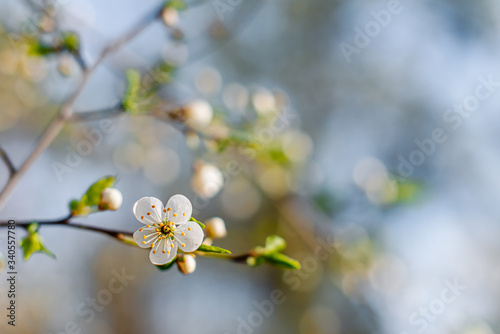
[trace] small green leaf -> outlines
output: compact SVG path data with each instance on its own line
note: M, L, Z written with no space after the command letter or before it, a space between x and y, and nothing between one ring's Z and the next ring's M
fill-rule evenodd
M27 52L29 56L46 56L50 54L54 53L58 51L57 48L51 45L45 44L37 40L34 40L29 42L28 48Z
M265 246L266 252L267 253L281 252L282 251L286 248L286 242L284 239L279 236L275 235L271 235L266 238Z
M172 261L166 264L162 265L158 265L157 268L160 270L164 271L169 269L174 265L177 258L177 256L175 256Z
M72 200L69 205L73 216L85 216L92 212L99 203L100 202L101 194L103 190L114 185L116 180L116 176L107 176L102 178L90 186L80 200Z
M140 87L141 87L141 77L140 72L134 69L129 69L126 73L127 86L126 91L124 95L122 103L125 110L130 112L135 113L139 112L138 107Z
M45 247L42 237L38 234L38 223L31 223L27 228L27 232L28 232L27 236L20 241L20 247L22 248L24 255L24 259L27 261L33 254L37 252L41 252L46 254L54 258L55 258L55 255Z
M296 260L289 257L283 254L279 253L274 253L270 254L264 255L260 257L262 259L266 262L273 265L287 269L293 269L297 270L301 268L301 267L300 263Z
M205 229L205 225L200 221L199 221L193 217L192 217L188 220L191 221L195 222L203 229Z
M91 206L98 205L100 201L102 191L105 189L113 186L116 180L116 176L108 176L99 180L90 186L86 193L85 193L84 197L86 197L86 205Z
M80 46L80 40L77 34L73 32L66 32L61 35L61 36L63 48L70 52L76 52L79 50Z
M230 251L216 246L212 246L204 245L202 244L196 251L208 253L214 253L227 254L231 254L231 252Z
M165 7L173 8L179 10L183 10L187 8L188 7L185 1L183 0L170 0L166 2Z

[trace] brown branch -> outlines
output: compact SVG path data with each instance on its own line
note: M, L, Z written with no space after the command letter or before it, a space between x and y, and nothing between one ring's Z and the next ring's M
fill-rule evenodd
M8 155L4 149L0 147L0 157L5 163L9 171L10 177L16 173L16 170L13 164Z
M125 44L134 38L144 30L161 15L162 5L153 11L150 15L148 15L122 36L117 39L106 47L93 65L89 68L84 70L81 80L76 89L61 108L58 114L51 122L42 135L37 145L20 167L11 177L0 194L0 210L1 210L10 194L16 186L19 181L29 169L37 159L53 141L73 115L73 108L76 101L81 95L91 76L108 55L118 50Z

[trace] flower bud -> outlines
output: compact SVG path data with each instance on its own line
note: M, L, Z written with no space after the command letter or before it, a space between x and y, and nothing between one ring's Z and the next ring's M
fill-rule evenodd
M101 195L101 199L99 205L99 210L118 210L121 206L123 201L123 197L120 191L114 188L107 188L102 191Z
M194 256L190 254L183 254L185 255L178 256L177 261L176 261L179 271L183 273L184 274L190 274L194 272L196 268L196 261Z
M212 120L213 116L213 110L210 104L203 100L197 100L188 104L183 107L184 119L186 124L192 127L199 128L209 125Z
M196 194L204 198L212 198L222 189L224 181L222 172L214 165L203 162L197 162L195 165L195 171L193 176L191 180L191 185Z
M178 11L174 8L170 7L165 7L162 12L162 19L165 25L169 27L174 27L178 25L179 21L179 15Z
M205 221L205 226L206 226L205 230L209 238L216 239L223 238L227 236L227 232L224 220L218 217L214 217Z

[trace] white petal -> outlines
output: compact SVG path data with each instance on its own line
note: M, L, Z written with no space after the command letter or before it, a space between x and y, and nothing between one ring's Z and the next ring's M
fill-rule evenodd
M142 248L147 248L151 247L151 244L156 242L157 238L158 240L158 235L155 228L148 228L144 227L134 232L133 237L136 243Z
M176 242L169 239L162 239L151 251L149 256L152 263L156 265L162 265L167 263L171 261L176 256L178 247Z
M178 194L171 197L167 203L166 207L167 215L167 219L172 222L179 223L184 223L188 221L191 217L192 213L192 207L191 203L188 198L183 195Z
M194 222L187 222L186 224L182 224L177 227L175 231L175 237L178 241L179 247L182 251L187 252L191 252L196 250L200 246L203 241L204 235L202 228L198 224Z
M158 199L153 197L143 197L135 203L133 208L133 212L136 218L141 222L145 224L161 223L165 215L163 211L163 206L162 202Z

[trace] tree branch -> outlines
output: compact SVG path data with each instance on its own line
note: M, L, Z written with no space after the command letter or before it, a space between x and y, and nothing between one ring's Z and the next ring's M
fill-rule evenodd
M5 163L9 171L10 177L16 173L16 170L13 164L8 155L4 149L0 147L0 157Z
M117 39L104 49L94 64L89 68L84 70L81 80L76 89L60 109L59 113L51 122L48 127L42 135L38 143L35 148L19 168L11 177L0 194L0 210L1 210L10 194L16 186L19 181L29 169L45 149L50 145L60 132L68 120L72 117L74 104L82 93L92 75L95 71L108 55L118 50L125 44L134 38L144 30L161 15L162 5L144 18L131 29L122 36Z

